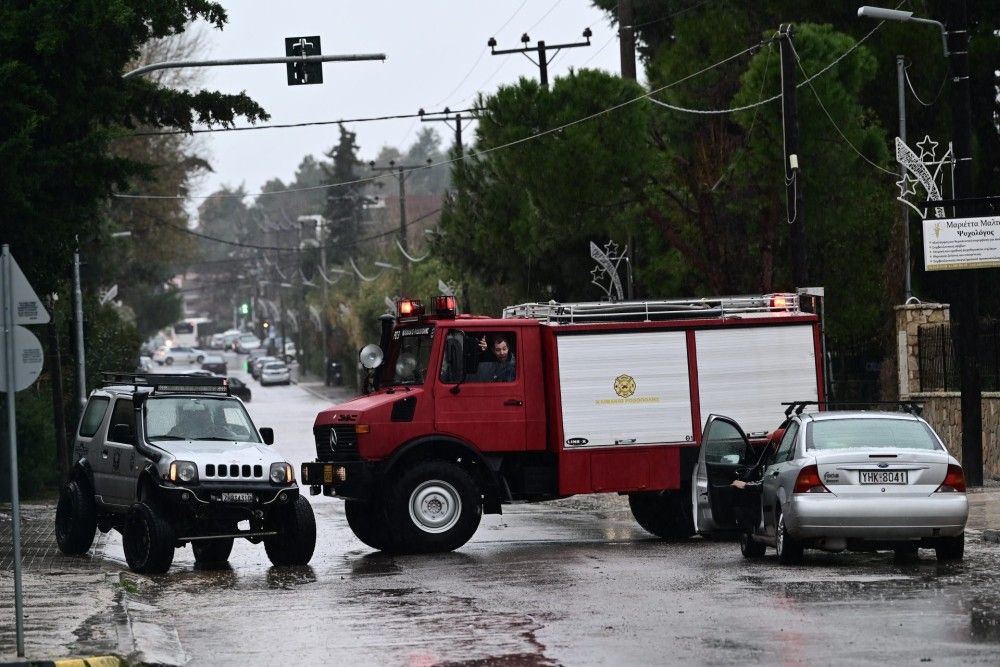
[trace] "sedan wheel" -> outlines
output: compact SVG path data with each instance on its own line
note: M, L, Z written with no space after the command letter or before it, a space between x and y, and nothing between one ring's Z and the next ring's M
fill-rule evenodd
M776 549L779 563L788 565L801 563L803 556L803 544L788 534L783 515L779 513L776 532Z

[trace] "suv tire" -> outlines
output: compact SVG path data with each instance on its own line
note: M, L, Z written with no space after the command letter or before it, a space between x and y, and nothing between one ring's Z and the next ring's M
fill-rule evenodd
M314 552L316 539L316 527L314 513L307 499L300 495L296 499L291 507L280 515L279 535L264 540L265 550L273 565L277 566L292 565L303 566L308 564Z
M683 539L691 537L695 532L690 501L690 481L683 484L679 491L650 492L629 493L629 505L633 516L642 528L662 539Z
M357 538L366 545L377 550L388 550L393 542L388 520L384 507L381 503L376 501L366 502L355 500L345 500L345 513L348 524Z
M803 546L802 542L788 535L787 528L785 524L783 514L779 511L776 529L776 537L775 542L778 560L782 565L792 565L801 564L803 557Z
M475 479L465 470L456 464L441 460L431 460L419 463L403 473L394 483L387 510L394 541L392 550L405 553L431 553L452 551L464 545L478 529L482 514L482 493Z
M964 557L964 550L965 540L964 533L958 536L940 538L935 546L936 557L940 561L961 561Z
M144 502L139 502L132 505L122 532L125 556L130 569L141 574L151 574L164 573L168 570L173 560L175 547L175 535L172 526L155 511L151 506Z
M208 540L200 540L192 541L192 550L196 563L203 565L219 565L227 562L233 549L234 541L233 537L224 539Z
M61 490L55 516L55 530L58 547L62 553L70 555L79 555L87 552L92 544L97 530L96 507L93 496L87 487L78 481L69 481Z

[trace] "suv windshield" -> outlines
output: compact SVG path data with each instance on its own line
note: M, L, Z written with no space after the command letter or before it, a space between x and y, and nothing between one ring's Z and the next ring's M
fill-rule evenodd
M261 443L256 429L239 400L228 398L186 397L154 397L149 398L144 409L146 437L150 442L170 440L217 440Z
M808 437L807 448L819 450L826 450L856 448L896 448L930 450L940 449L937 441L927 425L916 420L860 418L858 419L835 419L815 421L810 426Z
M385 385L422 385L426 377L433 340L434 326L421 326L413 328L395 330L392 335L392 340L387 356L387 363L384 372Z

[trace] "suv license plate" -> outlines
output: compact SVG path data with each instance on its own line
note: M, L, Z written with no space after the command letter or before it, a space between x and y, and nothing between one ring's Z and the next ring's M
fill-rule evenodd
M236 503L253 503L254 497L253 493L230 492L226 492L221 494L223 502Z
M860 480L862 484L906 485L908 482L908 475L907 471L861 471L861 475Z

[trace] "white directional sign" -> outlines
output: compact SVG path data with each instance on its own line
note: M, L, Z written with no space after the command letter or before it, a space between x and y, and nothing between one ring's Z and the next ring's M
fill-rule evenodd
M1000 267L1000 215L963 218L928 218L923 221L924 264L927 271Z
M44 353L41 342L30 330L20 326L15 326L13 339L15 350L15 391L21 391L35 382L39 376L43 367ZM7 371L6 354L0 360L0 392L7 392Z
M0 262L0 285L4 290L3 280L7 274L2 265L5 261L11 261L11 270L14 302L13 306L14 324L44 324L50 322L50 317L40 300L13 256L7 254Z

